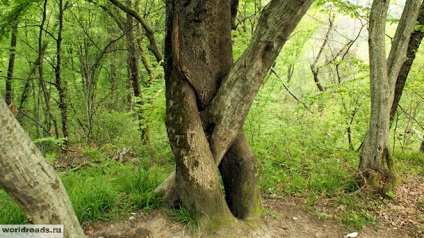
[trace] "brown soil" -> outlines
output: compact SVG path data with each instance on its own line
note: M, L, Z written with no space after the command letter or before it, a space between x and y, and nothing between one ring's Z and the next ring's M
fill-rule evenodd
M395 238L402 237L424 237L424 178L409 178L399 185L396 191L396 200L387 202L377 208L373 208L369 211L378 218L377 224L360 230L346 230L346 227L335 219L340 212L340 208L329 202L324 201L314 209L306 211L303 200L299 198L288 197L282 198L264 198L265 214L258 227L239 231L235 237L267 237L271 238L278 237L293 237L297 238L316 237L344 237L353 232L358 232L358 237L391 237ZM152 210L146 214L142 212L133 213L126 218L118 221L106 222L99 222L85 229L88 237L120 238L135 237L173 237L178 238L189 237L213 237L199 232L192 232L182 224L175 221L167 214L166 210ZM330 216L321 219L316 216L316 211L324 211Z

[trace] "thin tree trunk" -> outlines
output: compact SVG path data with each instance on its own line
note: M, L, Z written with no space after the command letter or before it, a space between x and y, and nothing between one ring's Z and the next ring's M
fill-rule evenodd
M56 65L55 69L56 83L55 85L58 91L59 97L59 107L61 116L62 128L63 137L65 138L64 144L64 148L67 149L69 145L69 135L67 123L68 121L68 113L67 88L66 81L63 81L61 75L61 60L62 62L61 53L61 49L63 37L62 38L63 22L63 0L59 0L59 25L58 34L56 42Z
M5 96L6 104L10 106L13 106L13 85L12 87L14 69L15 63L15 54L17 42L18 23L16 20L13 24L12 28L10 50L9 62L6 80L6 94Z
M25 103L28 97L29 89L32 81L33 81L32 77L36 72L37 68L40 64L40 57L44 57L44 53L47 47L47 45L48 44L44 43L39 51L36 59L30 71L26 80L19 104L19 106L17 110L18 112L16 117L19 120L23 114L22 111Z
M45 110L45 122L46 126L49 130L49 136L52 136L52 133L50 132L51 126L51 122L49 121L53 121L54 129L56 138L59 138L59 132L57 124L57 122L51 112L50 101L50 94L48 91L46 83L44 78L43 67L43 60L42 53L43 39L44 27L46 19L47 9L47 4L48 0L45 0L43 6L43 16L42 21L40 25L40 28L38 42L38 49L39 59L40 59L38 67L39 77L39 84L42 90L46 109Z
M137 116L139 123L139 128L141 135L141 139L144 144L149 144L148 139L146 136L143 113L143 96L142 89L140 81L139 54L138 43L134 32L136 32L134 25L133 17L127 13L127 26L126 35L128 46L128 75L134 94L137 99L135 103L136 107ZM127 1L127 7L131 9L131 1ZM138 9L138 4L134 4L134 9ZM138 1L135 2L138 3Z
M42 154L12 115L2 98L0 95L0 127L2 131L0 135L0 188L4 189L22 208L26 215L29 222L33 224L63 224L65 237L84 237L84 233L79 223L65 189L58 175L45 159Z
M314 59L312 63L310 63L310 68L313 75L313 78L316 85L320 92L326 91L325 90L325 88L320 81L319 76L319 68L317 65L318 62L321 57L322 53L323 53L324 49L328 43L330 35L333 29L333 20L331 14L329 17L329 24L328 29L325 36L324 40L319 50L318 54Z
M123 4L117 0L109 0L112 4L119 8L123 11L135 18L142 26L143 27L145 36L149 39L150 44L147 48L153 53L157 61L157 62L161 62L163 60L163 56L160 49L159 48L156 38L155 38L153 29L149 26L147 22L143 17L139 15L137 11L132 8L127 6Z

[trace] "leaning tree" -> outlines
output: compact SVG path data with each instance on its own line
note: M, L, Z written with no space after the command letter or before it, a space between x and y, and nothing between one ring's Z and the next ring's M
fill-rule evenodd
M28 135L23 129L15 118L0 94L0 126L1 130L0 137L0 188L5 190L20 206L23 210L29 222L33 224L64 224L64 237L84 237L84 233L79 223L65 189L57 173L44 157Z
M167 12L164 66L165 70L167 111L166 122L169 140L176 162L176 171L161 188L169 203L179 199L187 208L197 212L204 225L212 230L237 226L237 218L243 220L255 220L260 216L262 208L258 179L261 169L261 165L247 142L242 127L256 93L284 44L313 1L309 0L272 0L264 7L250 43L237 61L233 63L231 31L232 22L237 11L238 0L203 1L199 0L184 1L168 0L166 4ZM224 184L225 196L220 186L218 168Z

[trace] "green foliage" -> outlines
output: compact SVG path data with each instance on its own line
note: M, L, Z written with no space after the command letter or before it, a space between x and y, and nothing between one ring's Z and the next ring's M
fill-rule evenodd
M40 0L0 0L0 12L2 13L0 19L0 42L4 36L8 34L14 24L21 18L31 10L32 6L42 1Z
M25 224L29 223L24 213L17 203L15 203L12 199L4 190L0 189L0 224Z
M38 0L2 0L0 6L0 42L0 72L0 84L4 85L10 51L7 36L14 19L19 19L19 29L14 86L14 101L17 107L22 100L22 109L25 114L18 117L23 127L41 148L50 162L57 162L58 149L67 140L85 163L71 157L74 169L60 174L81 223L115 219L136 209L151 209L159 207L160 199L153 194L153 189L167 176L174 164L172 152L169 146L164 120L166 109L162 62L155 62L155 58L146 50L147 58L152 63L155 80L149 81L151 76L143 66L140 71L143 96L136 99L128 82L128 46L122 31L111 17L97 6L86 1L73 2L66 8L62 56L64 63L61 73L68 90L69 138L55 138L52 118L47 114L37 70L32 68L38 55L38 40L41 11L29 16ZM331 60L346 41L352 39L354 34L344 27L346 19L366 17L370 7L343 0L317 1L289 39L274 66L282 80L270 74L256 96L244 126L247 138L265 168L261 184L265 195L276 197L294 196L303 198L310 209L324 200L333 200L340 211L336 218L350 228L360 229L377 221L370 212L385 202L375 198L366 204L366 198L351 194L360 189L355 176L359 155L357 151L365 136L369 117L369 86L367 56L363 49L367 38L361 35L346 56ZM423 134L424 108L423 98L424 94L423 49L421 45L407 82L392 135L392 144L399 174L424 176L424 157L417 149L421 141L416 132ZM44 76L50 100L50 111L59 129L61 125L53 64L56 60L57 4L50 1L42 43L48 45L44 53ZM261 0L240 1L236 30L232 31L234 60L241 55L252 37L262 6ZM317 92L309 66L322 42L323 34L328 27L328 16L333 15L335 29L319 63L320 77L327 88L325 92ZM0 224L19 224L27 222L23 213L4 191L0 191ZM163 0L150 7L140 9L154 28L159 45L163 45L164 19ZM193 230L203 227L198 214L183 207L170 211L171 216ZM286 84L311 110L307 110L288 93L282 83ZM131 149L124 161L112 159L122 148ZM142 144L140 129L150 129L150 143ZM332 215L318 209L317 214L323 220ZM149 43L145 38L138 39L144 47ZM348 142L348 127L352 141ZM125 15L116 14L118 20Z
M153 192L154 188L163 180L167 173L162 169L156 166L149 169L137 168L134 164L125 165L112 161L106 161L102 160L100 164L96 163L90 164L91 165L76 172L67 172L61 176L69 195L80 222L103 220L110 220L118 217L123 214L127 214L135 209L149 209L158 207L160 200Z

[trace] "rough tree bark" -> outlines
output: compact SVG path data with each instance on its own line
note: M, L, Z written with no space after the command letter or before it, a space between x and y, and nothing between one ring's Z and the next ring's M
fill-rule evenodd
M71 203L60 179L57 174L44 158L41 153L10 112L1 95L0 96L0 126L2 133L0 133L0 188L4 189L22 208L31 224L64 224L65 237L84 237L84 234L72 207Z
M389 140L390 124L390 109L393 101L396 79L403 64L406 58L406 52L410 35L414 26L422 0L407 0L398 26L392 42L392 46L388 57L386 60L385 41L385 31L386 19L389 3L387 0L374 0L372 4L369 27L369 49L370 71L371 109L369 128L361 151L360 158L359 168L364 174L367 179L367 183L378 193L385 195L394 189L396 181L396 174L390 148Z
M424 27L424 4L421 4L417 21L422 26L412 31L410 38L407 50L407 59L403 64L398 75L396 82L394 98L391 108L390 117L391 123L396 115L397 110L407 78L418 49L424 37L424 32L422 27Z
M287 39L311 4L312 0L301 1L295 0L273 0L264 9L252 41L238 61L233 64L232 58L231 25L231 1L227 0L205 1L195 0L184 2L168 0L166 4L167 8L167 29L165 43L165 69L167 108L166 123L170 142L176 161L175 180L172 176L167 181L168 187L162 186L169 199L179 197L187 208L197 211L205 226L213 230L237 225L235 217L245 220L256 220L260 216L262 208L258 182L261 166L246 140L243 133L242 126L255 96L265 77ZM224 183L225 199L220 187L217 170L218 164ZM176 195L170 196L170 191L175 191Z

